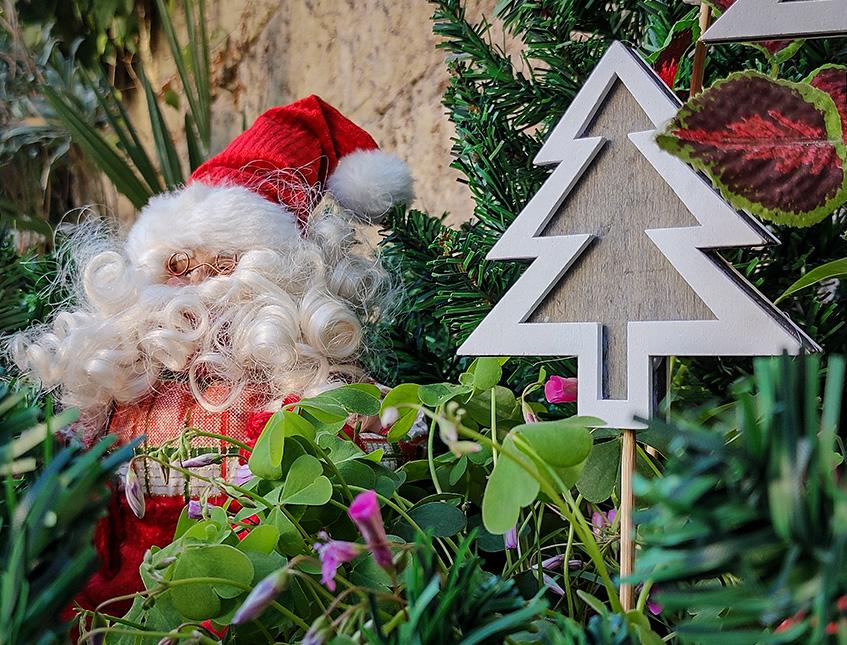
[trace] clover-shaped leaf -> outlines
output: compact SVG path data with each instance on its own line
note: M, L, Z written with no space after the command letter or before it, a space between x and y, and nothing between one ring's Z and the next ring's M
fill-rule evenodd
M284 485L280 495L279 504L313 505L318 506L327 503L332 495L332 485L328 478L323 475L323 468L319 460L307 453L297 458L291 465L287 473Z
M482 504L482 515L485 528L493 534L502 534L514 527L518 520L521 508L529 505L538 497L540 485L534 473L545 475L533 458L541 459L547 467L555 473L565 486L572 486L579 477L591 451L592 437L587 427L603 424L600 420L589 417L572 417L562 420L520 425L512 429L503 442L503 449L487 483Z
M210 577L233 581L232 586L225 583L208 584L204 582L181 584L172 586L169 592L170 599L174 607L188 620L203 620L215 617L221 612L221 599L234 598L244 592L244 587L253 582L254 568L249 558L237 548L222 544L191 547L182 553L175 564L172 581L177 581Z

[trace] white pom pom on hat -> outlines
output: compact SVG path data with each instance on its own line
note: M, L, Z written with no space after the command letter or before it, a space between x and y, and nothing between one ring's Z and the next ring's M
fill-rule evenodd
M377 221L396 204L409 203L413 199L412 182L407 164L395 156L377 149L355 151L342 157L333 173L329 176L327 188L342 206L373 221Z

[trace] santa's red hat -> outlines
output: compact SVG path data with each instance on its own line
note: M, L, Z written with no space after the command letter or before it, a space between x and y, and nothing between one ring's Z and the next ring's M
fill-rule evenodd
M313 95L286 106L272 108L261 115L250 128L236 138L220 153L197 167L185 189L156 197L143 209L128 236L127 248L131 256L140 263L158 262L158 258L148 257L147 251L165 240L175 248L194 246L199 242L213 248L273 246L298 233L306 224L310 208L325 190L329 191L343 207L373 222L395 205L412 199L412 183L406 164L396 157L380 150L371 136L320 98Z
M307 217L313 191L326 187L342 205L366 217L379 217L395 204L410 198L411 184L405 164L392 155L380 152L376 143L370 135L320 98L313 95L289 105L270 109L260 116L250 128L235 139L219 154L202 164L191 176L191 180L213 185L239 185L252 189L267 199L285 204L301 219Z

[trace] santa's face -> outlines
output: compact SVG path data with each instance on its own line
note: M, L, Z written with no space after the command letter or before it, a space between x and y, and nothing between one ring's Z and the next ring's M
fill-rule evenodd
M16 340L15 357L21 367L40 377L46 387L60 387L63 404L80 406L89 417L104 413L113 402L130 402L148 393L161 378L186 379L198 400L212 410L225 409L248 382L261 383L274 398L305 391L331 380L334 374L353 371L362 336L360 317L380 290L382 274L373 262L355 253L351 224L332 209L316 214L302 233L292 218L282 219L279 207L252 195L273 210L275 229L237 198L243 189L214 189L193 185L181 192L155 199L141 215L122 248L100 252L84 262L79 281L79 307L58 314L50 326L23 334ZM204 388L209 381L230 383L232 396L215 404L203 400ZM222 215L221 203L248 213L233 223ZM215 191L225 191L219 199L213 199Z

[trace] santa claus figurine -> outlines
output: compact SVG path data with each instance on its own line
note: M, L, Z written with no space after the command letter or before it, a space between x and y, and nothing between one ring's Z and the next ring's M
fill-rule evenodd
M356 361L362 345L362 324L377 308L386 283L377 265L357 248L353 218L374 221L395 205L412 199L411 180L405 163L380 150L369 135L315 95L266 112L222 152L199 167L184 188L152 198L122 241L91 231L73 238L71 250L78 270L74 308L61 311L46 325L23 332L11 341L12 354L20 368L38 378L46 389L57 389L60 404L80 408L83 440L90 442L106 431L117 435L121 444L145 436L140 451L153 451L180 436L186 426L199 429L188 449L193 457L217 452L196 474L232 480L243 460L226 436L247 444L255 440L270 412L291 401L338 383L364 380ZM133 467L145 496L143 505L131 507L124 495L115 495L109 515L98 527L96 541L104 563L78 600L85 608L141 588L137 570L148 547L168 545L187 499L206 486L138 458Z

